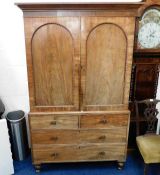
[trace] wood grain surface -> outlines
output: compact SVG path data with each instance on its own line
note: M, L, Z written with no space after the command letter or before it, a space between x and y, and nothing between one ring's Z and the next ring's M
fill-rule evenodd
M114 24L109 24L101 24L92 29L89 34L87 40L87 61L86 68L87 66L86 75L86 91L85 96L87 105L99 105L118 104L122 104L123 102L124 79L125 66L126 62L127 45L126 36L121 28Z
M124 163L126 159L129 123L130 118L128 108L128 104L130 84L134 38L135 22L135 18L138 14L137 11L141 3L135 3L133 4L80 4L71 4L67 5L63 4L37 4L19 5L24 11L25 36L29 89L30 109L29 120L31 132L32 158L36 168L39 168L41 163L87 161L102 161L115 160Z
M78 130L78 120L79 122L78 116L69 115L65 116L67 115L40 115L39 117L35 116L31 116L30 121L31 130L32 129L74 129L72 128L76 129L77 128Z
M35 149L33 156L34 158L34 163L45 162L57 162L84 161L98 161L111 160L115 160L124 161L124 153L125 149L124 148L124 144L120 143L122 144L106 144L100 145L100 144L80 145L66 145L44 146L46 147L38 145L34 147Z
M47 24L40 27L34 34L32 41L32 54L34 70L35 86L35 95L36 105L43 106L48 106L73 105L73 98L72 94L73 88L73 81L72 83L73 77L73 57L74 51L72 37L68 30L60 25L54 24Z
M84 116L81 116L80 123L80 127L83 128L111 128L124 126L127 127L128 123L128 115L88 115Z
M33 145L38 144L79 144L84 143L82 144L93 143L126 143L126 136L127 130L126 132L126 127L115 127L117 128L99 129L91 129L71 130L63 130L65 129L58 130L60 129L54 130L50 130L52 129L46 130L33 130L32 133L32 138L33 142L32 143Z
M27 56L28 76L29 86L30 104L31 110L36 111L48 111L77 110L79 109L79 76L80 54L80 22L79 18L72 17L66 18L57 18L54 17L50 18L25 18L25 26L26 46Z
M133 48L134 33L135 23L135 19L131 17L125 17L127 18L119 17L82 17L81 20L81 67L82 65L81 74L81 97L82 101L81 109L86 110L107 110L109 106L113 106L114 110L119 109L124 109L128 103L129 92L132 60Z

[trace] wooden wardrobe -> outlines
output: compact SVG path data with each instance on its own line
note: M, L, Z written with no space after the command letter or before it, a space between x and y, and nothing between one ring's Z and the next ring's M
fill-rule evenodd
M121 168L126 159L130 113L128 109L128 105L131 71L134 39L135 23L135 18L137 15L137 10L143 3L135 3L125 4L113 3L111 4L16 4L24 11L24 20L27 62L29 86L30 106L30 111L29 115L33 163L38 171L42 163L90 161L104 161L117 160Z

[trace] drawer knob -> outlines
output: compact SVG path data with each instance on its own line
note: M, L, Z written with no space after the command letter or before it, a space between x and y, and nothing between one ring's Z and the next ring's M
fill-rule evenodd
M99 152L100 157L101 156L104 156L105 154L105 152L103 151L101 152Z
M107 120L106 119L102 119L101 121L100 119L100 123L105 124L107 123Z
M55 121L51 121L50 124L52 125L56 125L58 123Z
M58 140L58 137L51 137L51 140L56 141Z
M98 138L101 140L105 140L107 138L105 137L107 136L103 135Z
M50 157L57 158L59 154L58 153L54 153L50 155L52 156Z

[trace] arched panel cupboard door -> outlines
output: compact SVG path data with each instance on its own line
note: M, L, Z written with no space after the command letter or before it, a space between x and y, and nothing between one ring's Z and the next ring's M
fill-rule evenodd
M26 45L27 53L28 71L30 95L30 104L32 111L62 111L79 110L79 77L80 55L80 21L78 17L61 17L57 18L53 17L47 18L43 17L39 18L27 18L26 16L25 21Z
M134 34L135 26L135 19L131 17L86 17L81 19L81 47L81 66L81 110L123 110L128 109L128 103L130 83L130 78L132 61L133 47Z

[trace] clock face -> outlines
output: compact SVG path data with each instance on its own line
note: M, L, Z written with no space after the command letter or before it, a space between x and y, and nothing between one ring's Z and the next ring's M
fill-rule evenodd
M138 41L138 47L141 49L155 49L160 48L160 10L156 9L148 9L144 14L140 22L139 23Z
M155 48L159 46L160 44L160 25L156 23L152 22L145 24L139 31L138 38L139 42L143 48Z
M148 19L150 21L151 20L155 22L159 22L160 12L160 10L156 9L150 9L148 10L144 13L144 14L142 18L143 22L147 22Z

